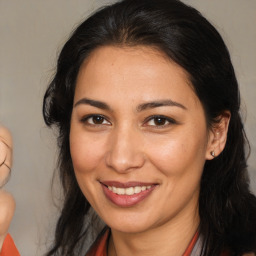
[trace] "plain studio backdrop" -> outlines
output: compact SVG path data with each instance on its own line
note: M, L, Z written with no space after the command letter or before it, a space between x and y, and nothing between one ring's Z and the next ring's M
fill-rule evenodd
M53 232L57 215L57 211L53 204L51 193L51 180L56 160L56 153L55 138L52 132L44 124L42 116L42 98L48 83L54 72L57 54L73 29L86 17L98 7L112 1L93 0L0 0L0 122L10 129L14 138L14 165L12 171L12 176L7 188L15 196L17 204L16 212L10 228L11 233L22 256L28 256L43 255L53 236ZM245 126L252 149L249 161L249 168L251 179L251 188L256 193L256 116L255 112L256 104L256 0L183 0L187 3L199 9L217 28L222 35L230 51L240 86L241 90Z

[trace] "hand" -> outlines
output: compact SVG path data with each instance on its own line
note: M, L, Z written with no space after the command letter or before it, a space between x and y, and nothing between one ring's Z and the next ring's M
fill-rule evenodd
M10 133L5 127L1 126L0 127L0 250L1 252L2 245L6 235L7 235L9 226L13 217L15 209L15 201L12 195L9 193L3 190L2 188L7 182L9 178L11 170L12 164L12 145L13 147L12 138Z
M10 133L7 128L4 127L0 125L0 188L2 188L7 182L10 174L12 163L12 146L13 148L12 138Z
M1 252L2 245L6 235L7 235L8 231L12 218L14 214L15 208L15 201L12 195L9 193L3 190L0 190L0 250Z

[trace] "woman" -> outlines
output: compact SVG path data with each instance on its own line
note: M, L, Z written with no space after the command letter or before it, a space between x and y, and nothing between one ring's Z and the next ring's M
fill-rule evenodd
M245 149L247 142L239 112L240 104L238 85L228 51L218 32L198 11L176 0L126 0L101 9L81 24L74 32L63 48L59 56L56 74L45 94L43 111L46 124L57 126L59 132L58 141L60 149L59 158L59 172L64 191L65 201L56 229L54 245L47 255L85 255L82 249L90 239L95 220L90 222L91 206L107 226L98 236L86 255L243 255L256 252L256 198L249 192L246 165Z

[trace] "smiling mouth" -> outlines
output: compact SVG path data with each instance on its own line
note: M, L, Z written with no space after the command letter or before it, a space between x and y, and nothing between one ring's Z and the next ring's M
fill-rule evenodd
M105 195L111 202L120 207L130 207L137 204L142 201L149 196L152 192L159 184L150 183L134 182L129 182L123 183L115 181L102 181L104 182L100 182L102 186Z
M112 186L107 186L109 190L118 195L132 195L141 193L143 191L148 190L153 186L151 185L147 186L137 186L133 187L123 188Z

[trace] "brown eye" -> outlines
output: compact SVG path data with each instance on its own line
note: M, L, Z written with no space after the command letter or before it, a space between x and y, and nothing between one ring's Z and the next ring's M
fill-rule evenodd
M155 117L153 120L155 125L157 126L161 126L166 124L167 121L166 118L159 117Z
M93 124L102 124L104 122L104 118L101 116L96 116L92 117L92 120Z
M104 116L98 115L90 115L86 117L81 120L83 122L81 123L92 125L111 125L111 124Z
M146 125L152 127L156 127L163 128L173 124L177 124L177 123L174 119L164 116L158 115L160 116L156 115L158 116L152 116L148 118L145 124Z

